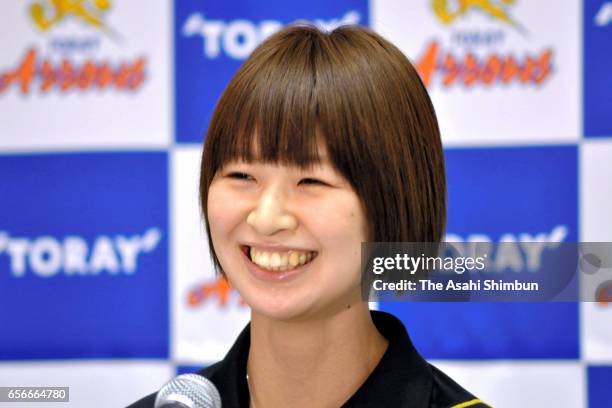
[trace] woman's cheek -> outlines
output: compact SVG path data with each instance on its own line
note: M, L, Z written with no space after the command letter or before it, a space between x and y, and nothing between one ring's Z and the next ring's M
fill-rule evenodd
M360 236L363 235L364 219L360 206L354 203L353 200L345 199L347 200L339 200L328 208L327 210L320 212L325 214L324 219L320 220L322 225L333 226L333 229L338 236L349 236L357 239L356 234Z
M214 189L211 187L208 198L207 207L209 227L214 234L219 231L226 230L232 217L232 213L230 209L226 204L229 198L219 187Z

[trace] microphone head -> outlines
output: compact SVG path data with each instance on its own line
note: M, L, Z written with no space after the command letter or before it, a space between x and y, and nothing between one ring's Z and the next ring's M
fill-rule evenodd
M157 395L154 407L157 408L221 408L221 397L215 385L209 380L201 375L193 374L182 374L172 379L161 388Z

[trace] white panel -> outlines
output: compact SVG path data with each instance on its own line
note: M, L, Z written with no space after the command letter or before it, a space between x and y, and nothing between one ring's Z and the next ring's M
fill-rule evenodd
M590 303L581 303L581 324L582 322L581 336L582 358L586 360L589 364L612 364L612 304Z
M579 362L533 361L528 362L508 361L486 362L465 362L433 361L432 363L477 397L496 408L535 407L547 407L568 408L585 407L586 396L585 392L585 371Z
M514 2L504 6L504 14L512 23L506 23L499 17L495 18L481 6L473 6L445 25L434 11L434 4L447 5L449 12L458 11L459 1L412 1L372 0L372 27L399 47L417 65L431 44L435 42L439 45L439 64L448 52L461 62L469 51L481 61L495 55L503 59L512 55L518 61L524 61L527 56L539 57L545 50L552 50L552 69L546 80L538 84L501 83L485 86L482 82L466 86L456 82L448 87L442 87L440 70L433 78L429 90L438 115L444 143L455 145L525 143L575 141L580 135L581 69L581 3L576 0L559 3L552 0ZM480 44L467 44L461 38L481 38ZM502 2L468 2L499 7Z
M612 242L612 213L611 209L612 189L612 139L601 140L585 139L580 147L580 179L581 241L586 242Z
M610 203L612 195L612 140L584 140L580 148L580 175L581 241L586 242L612 242L612 213ZM590 363L612 363L612 303L581 303L581 340L582 356ZM605 251L599 251L600 258L604 257L601 269L595 273L582 275L582 290L595 290L603 282L612 280L612 253Z
M69 394L70 402L50 404L32 403L6 404L22 408L29 408L45 406L102 408L115 407L124 407L157 390L174 375L174 367L167 362L139 361L125 362L108 360L103 362L82 361L74 362L36 362L0 363L0 385L5 386L45 386L70 387Z
M220 292L215 291L202 301L190 303L195 291L201 290L204 284L214 286L217 281L209 254L206 231L200 216L198 192L201 147L176 147L171 157L172 165L171 184L171 222L172 228L171 273L172 336L171 355L174 360L186 364L207 364L221 359L226 353L250 318L250 309L241 303L236 291L232 289L225 303L219 296Z
M64 60L74 67L80 67L87 61L97 66L108 62L117 72L122 63L132 67L139 58L144 58L144 81L133 90L105 89L90 86L83 90L76 87L61 91L59 86L52 86L48 92L41 91L42 82L40 75L34 75L27 92L23 93L15 82L0 93L0 121L1 125L0 150L87 149L98 147L164 147L171 141L171 111L172 103L171 80L171 2L159 1L110 1L110 10L97 10L91 2L76 2L88 5L88 10L81 13L67 13L45 31L39 29L29 12L31 5L43 5L46 19L52 19L58 12L50 3L64 4L66 2L33 1L20 2L3 2L0 22L10 35L0 36L0 74L14 73L21 64L29 49L35 51L34 65L40 69L46 60L58 69ZM98 19L105 28L96 27L91 21ZM74 48L68 51L66 46L71 44Z

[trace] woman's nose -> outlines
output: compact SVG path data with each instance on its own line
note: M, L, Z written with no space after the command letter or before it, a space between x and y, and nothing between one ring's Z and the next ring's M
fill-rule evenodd
M297 226L297 220L295 216L286 210L285 202L281 193L274 188L270 188L261 195L256 207L250 212L247 218L247 223L257 231L260 235L272 235L279 231L286 230L294 230Z

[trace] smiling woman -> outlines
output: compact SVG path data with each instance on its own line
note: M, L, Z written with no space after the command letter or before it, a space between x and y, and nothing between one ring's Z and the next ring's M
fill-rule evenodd
M361 295L360 248L363 241L396 242L439 242L443 234L446 210L444 161L435 112L426 91L414 68L398 49L377 34L360 27L341 27L328 33L311 26L298 25L282 29L257 48L232 79L219 102L209 127L202 157L200 185L201 204L214 264L251 308L251 323L244 329L223 361L198 372L212 381L219 390L224 407L415 407L486 406L419 356L400 321L387 313L371 311ZM152 406L154 394L133 405L138 408Z

